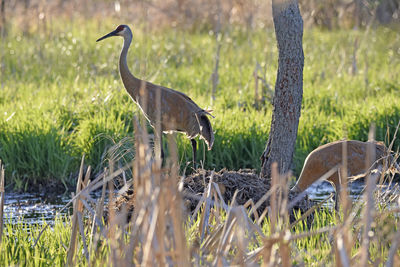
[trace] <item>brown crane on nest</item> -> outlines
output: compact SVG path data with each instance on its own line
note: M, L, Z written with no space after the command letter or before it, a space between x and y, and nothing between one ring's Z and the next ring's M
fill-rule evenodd
M400 168L396 162L396 159L391 155L391 151L387 148L383 142L378 142L374 141L364 142L356 140L340 140L323 145L317 148L310 153L305 160L304 165L299 178L291 191L297 193L301 193L331 170L337 169L337 171L333 172L326 180L332 184L335 188L335 195L337 200L343 184L366 176L370 173L376 176L381 175L382 171L388 171L392 173L400 173ZM345 177L341 177L341 171L343 159L343 144L346 148L347 160L347 173ZM372 155L369 155L369 145L374 149ZM372 164L366 163L369 156ZM335 207L338 208L337 202Z
M213 147L214 136L211 124L207 116L212 116L209 112L199 107L193 100L183 93L136 78L129 70L127 63L127 54L133 37L131 29L126 25L119 25L115 30L98 39L97 42L112 36L120 36L124 38L124 44L120 56L119 65L120 75L124 85L128 93L134 102L139 105L145 116L155 130L155 136L158 140L161 154L163 154L162 149L162 132L171 132L175 131L185 133L191 141L192 147L194 168L196 165L196 156L197 144L195 137L199 135L207 144L209 150Z

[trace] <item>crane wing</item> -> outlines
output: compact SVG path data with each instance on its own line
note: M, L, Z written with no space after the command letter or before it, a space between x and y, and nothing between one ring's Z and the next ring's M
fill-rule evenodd
M174 90L169 88L163 87L163 89L165 89L173 93L175 93L179 95L189 101L190 101L195 104L195 103L190 97L183 93L179 91Z

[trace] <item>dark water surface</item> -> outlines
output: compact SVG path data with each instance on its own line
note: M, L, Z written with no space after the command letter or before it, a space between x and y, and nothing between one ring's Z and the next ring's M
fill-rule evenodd
M69 201L71 198L66 195L54 196L50 197L43 194L17 193L7 193L6 191L5 198L4 215L6 219L15 222L24 217L24 223L30 224L39 223L43 223L43 220L51 224L54 220L56 213L66 215L71 211L71 207L65 209L61 212L59 212ZM333 187L327 182L325 181L319 184L312 185L307 191L309 198L313 200L320 201L324 200L330 196L334 191ZM357 201L363 195L361 195L364 188L364 182L356 182L350 183L349 192L353 201ZM325 205L325 206L333 207L333 200L331 198ZM96 198L99 196L94 196L92 197Z
M312 200L318 201L322 201L324 200L331 195L335 193L335 191L333 187L329 182L323 181L324 182L314 184L307 189L307 193L309 198ZM362 182L357 181L352 183L349 186L349 195L352 199L353 201L357 201L362 195L363 189L365 188L365 184ZM327 203L328 206L333 206L333 200L332 200L328 202Z
M4 216L6 220L11 220L11 222L16 222L20 220L18 219L24 218L24 223L31 224L38 223L42 223L44 220L51 223L54 219L57 212L61 210L68 202L71 198L66 195L48 197L43 194L17 193L7 193L6 191L5 195ZM65 214L70 210L66 209L60 214Z
M393 202L393 198L397 198L400 194L399 181L393 183L389 186L388 184L378 185L375 192L378 193L378 200L376 201L381 201L383 203L390 203L391 208L398 207L397 202ZM328 198L335 193L333 186L327 181L320 182L322 183L312 185L307 190L308 197L312 200L319 202L324 200ZM353 202L354 203L362 200L365 187L365 184L363 180L357 180L349 183L348 189L349 195ZM333 208L334 206L334 199L332 198L323 205Z

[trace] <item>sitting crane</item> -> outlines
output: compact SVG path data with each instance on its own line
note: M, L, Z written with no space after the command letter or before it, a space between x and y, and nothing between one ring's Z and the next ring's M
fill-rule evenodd
M335 188L336 203L337 202L339 193L343 184L356 179L364 177L370 172L375 169L379 171L375 175L380 173L384 168L385 162L389 172L399 173L400 169L396 162L383 142L365 142L354 140L340 140L323 145L312 151L307 157L303 166L300 176L295 185L291 190L293 192L300 193L307 189L312 184L321 178L325 174L336 167L341 166L343 153L342 155L343 144L346 143L347 149L347 159L348 163L347 170L347 177L341 177L340 168L329 177L327 179ZM366 163L368 151L368 148L371 144L375 150L375 158L370 159L374 163L370 166ZM336 204L336 208L338 208L337 203Z
M193 100L183 93L136 78L130 71L127 64L127 54L133 37L131 29L126 25L119 25L115 30L98 39L96 42L114 36L119 36L123 37L124 41L119 61L119 70L122 81L128 93L132 99L140 108L151 125L154 129L155 135L159 142L161 157L163 157L162 146L162 132L184 132L191 141L193 161L194 168L196 168L196 156L197 144L195 137L199 135L206 143L209 151L212 148L214 140L214 135L211 124L207 116L212 116L208 111L200 108Z

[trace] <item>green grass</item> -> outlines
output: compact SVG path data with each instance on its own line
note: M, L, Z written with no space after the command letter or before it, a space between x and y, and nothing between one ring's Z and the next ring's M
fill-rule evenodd
M68 220L64 219L56 218L53 228L47 227L35 246L35 242L38 238L44 224L39 224L27 225L23 219L19 219L17 223L13 223L9 222L5 224L4 232L1 249L0 263L4 266L11 266L21 264L27 266L47 266L51 265L56 266L60 266L65 265L66 248L64 246L68 247L70 236L70 228L71 226Z
M49 266L47 265L60 266L65 265L68 248L71 232L71 223L69 218L65 217L55 219L53 227L46 227L39 239L36 245L34 245L39 236L40 232L47 223L45 222L27 225L22 218L16 223L6 223L0 252L0 265L9 266L21 264L25 266ZM302 239L291 244L295 251L299 249L303 250L303 258L306 263L309 256L309 263L316 259L320 260L324 259L328 260L332 260L329 254L330 244L326 234L321 234ZM311 231L325 226L334 225L335 219L331 211L324 209L317 214L315 221L311 226ZM199 236L198 228L201 220L197 219L191 227L186 229L186 235L189 244L192 245ZM308 231L307 227L303 224L298 224L293 231L294 234ZM108 257L109 249L103 247L100 251L100 255L96 255L97 259ZM266 220L262 227L263 231L266 235L270 235L270 222ZM77 261L88 265L83 253L76 253ZM79 245L82 249L82 240L79 238ZM225 220L225 214L222 214L222 219ZM212 230L215 220L210 226Z
M71 232L71 221L69 216L55 218L54 225L45 228L46 222L27 225L21 217L17 223L6 222L0 252L0 266L12 266L22 264L26 266L62 266L66 264L67 253ZM301 262L312 265L334 265L334 255L332 251L332 231L319 234L313 234L290 242L292 264ZM374 236L371 240L370 249L370 260L382 259L386 261L393 236L396 231L399 218L393 214L384 219L385 225L376 222L380 220L380 216L376 217L373 229ZM308 228L304 221L299 223L291 230L291 235L311 233L325 227L333 227L339 223L335 213L326 207L315 213L314 221ZM93 266L100 266L110 258L110 242L106 239L98 244L98 250L90 260ZM199 238L200 215L191 226L185 228L187 244L195 248ZM78 247L80 252L76 253L76 262L81 266L87 266L88 262L84 256L82 239L78 238ZM262 225L262 232L267 236L271 236L271 225L269 219L265 219ZM352 257L359 253L360 239L355 237ZM208 235L212 236L218 223L213 219L209 224L210 231ZM362 233L359 225L352 230L353 235L361 237ZM89 230L92 224L86 222L85 229L87 235L86 242L90 240ZM256 240L249 239L249 249L253 250L257 248L254 244ZM220 215L222 221L226 221L226 215L223 211ZM210 257L215 257L214 252L210 250ZM128 240L129 230L125 233Z
M72 184L82 153L86 154L86 162L99 170L104 162L107 149L124 138L133 136L132 116L141 114L126 93L118 74L117 64L122 42L122 38L112 38L99 43L94 42L97 38L114 29L117 23L112 21L78 21L72 22L54 22L48 34L39 32L21 36L19 29L11 27L8 36L2 39L0 53L2 63L0 105L0 156L6 168L7 183L18 189L25 189L29 186L51 182L68 186ZM214 66L216 43L214 36L206 32L190 32L173 29L146 32L143 28L132 25L134 37L128 60L132 72L139 77L186 93L202 107L214 109L212 123L215 133L215 145L212 151L206 152L205 168L220 169L259 168L261 155L268 137L272 108L269 103L257 111L253 106L254 90L253 72L257 62L267 70L266 78L273 89L277 67L277 51L274 33L271 29L246 32L238 28L228 29L222 36L219 74L220 80L215 102L211 102L211 76ZM378 28L366 33L362 31L340 31L330 32L306 29L304 35L305 68L304 73L304 98L294 161L295 174L300 171L305 156L318 145L345 137L352 139L366 140L370 124L375 121L377 128L376 139L384 140L388 127L391 135L400 118L400 33L384 28ZM191 145L183 136L178 136L178 145L182 164L191 159ZM354 42L357 37L360 45L357 54L358 75L350 75ZM397 140L395 149L400 145Z

